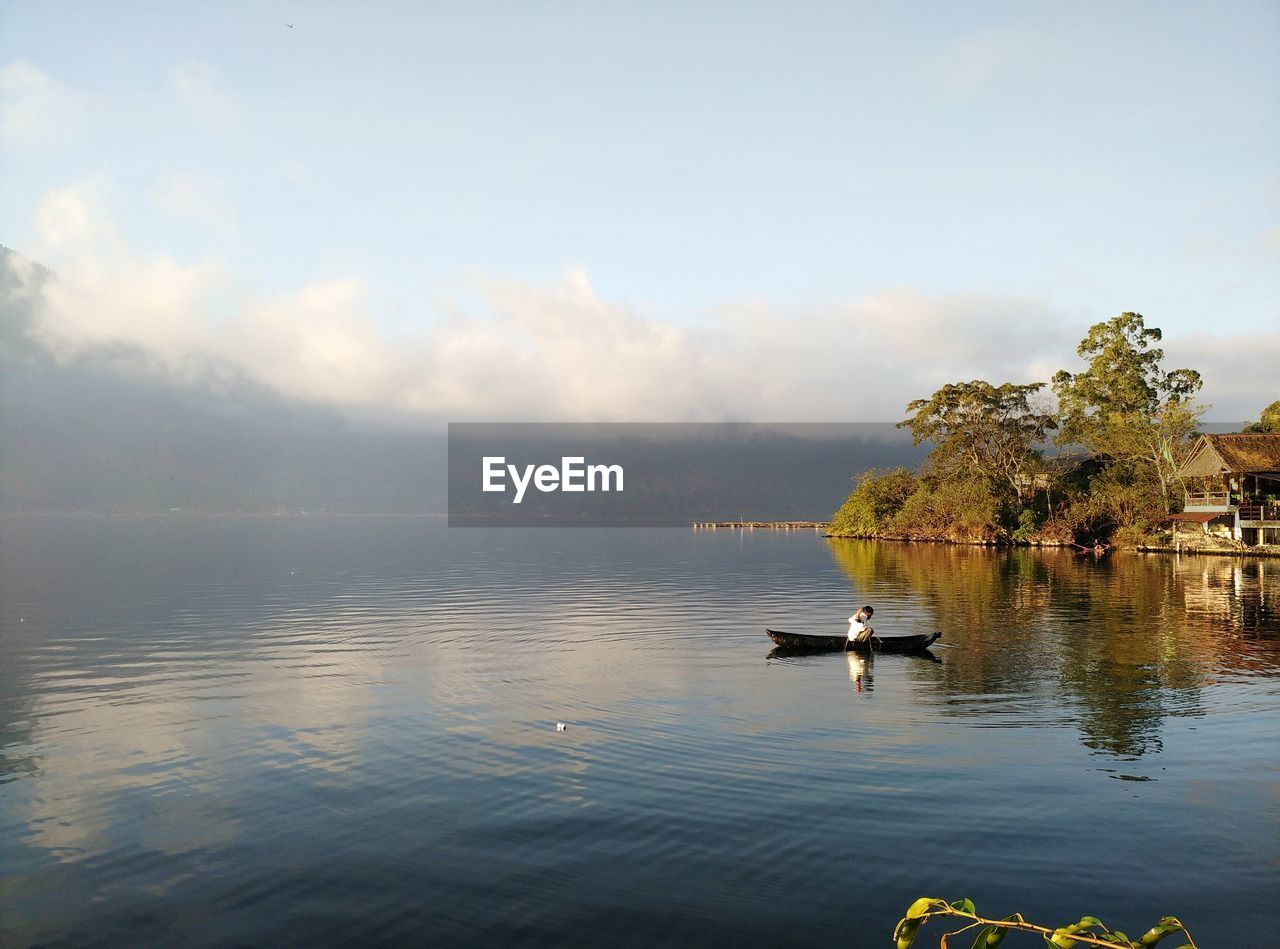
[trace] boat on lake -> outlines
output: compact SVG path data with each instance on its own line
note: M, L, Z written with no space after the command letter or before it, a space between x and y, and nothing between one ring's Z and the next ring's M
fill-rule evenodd
M765 628L767 636L777 644L790 650L827 651L887 652L900 653L920 652L925 650L941 637L942 633L922 634L888 635L873 633L868 642L850 641L845 635L827 634L793 633Z

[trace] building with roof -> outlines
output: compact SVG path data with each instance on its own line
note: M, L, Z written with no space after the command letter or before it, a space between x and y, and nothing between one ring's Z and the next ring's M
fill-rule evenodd
M1183 513L1170 517L1176 537L1183 530L1229 539L1243 545L1280 544L1280 434L1231 433L1202 435L1177 472L1187 486Z

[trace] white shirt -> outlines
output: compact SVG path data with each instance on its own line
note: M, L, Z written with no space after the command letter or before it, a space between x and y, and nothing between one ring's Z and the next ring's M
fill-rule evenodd
M871 628L870 626L859 619L857 612L849 618L849 624L848 639L855 640L857 636Z

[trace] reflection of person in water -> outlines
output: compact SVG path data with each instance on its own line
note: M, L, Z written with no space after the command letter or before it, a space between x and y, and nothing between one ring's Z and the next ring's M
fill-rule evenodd
M848 640L852 643L864 644L868 643L874 631L869 624L874 611L870 605L863 607L849 618L849 625Z
M873 683L870 656L865 656L851 651L846 653L850 680L853 684L856 693L861 693L866 688L869 692Z

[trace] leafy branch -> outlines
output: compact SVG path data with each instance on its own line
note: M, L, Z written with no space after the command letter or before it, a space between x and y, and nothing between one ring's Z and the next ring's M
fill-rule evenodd
M924 897L916 900L896 926L893 935L897 949L910 949L920 928L933 917L948 917L969 921L965 926L942 934L939 945L943 949L949 949L949 939L967 931L978 929L970 949L995 949L1011 930L1038 933L1052 949L1070 949L1078 945L1086 945L1130 949L1146 949L1157 944L1167 936L1180 933L1189 941L1178 949L1198 949L1192 936L1176 917L1165 916L1138 939L1131 939L1122 932L1111 930L1095 917L1087 916L1068 926L1049 928L1029 923L1018 912L1001 920L989 919L978 915L972 901L967 898L951 903L941 899Z

